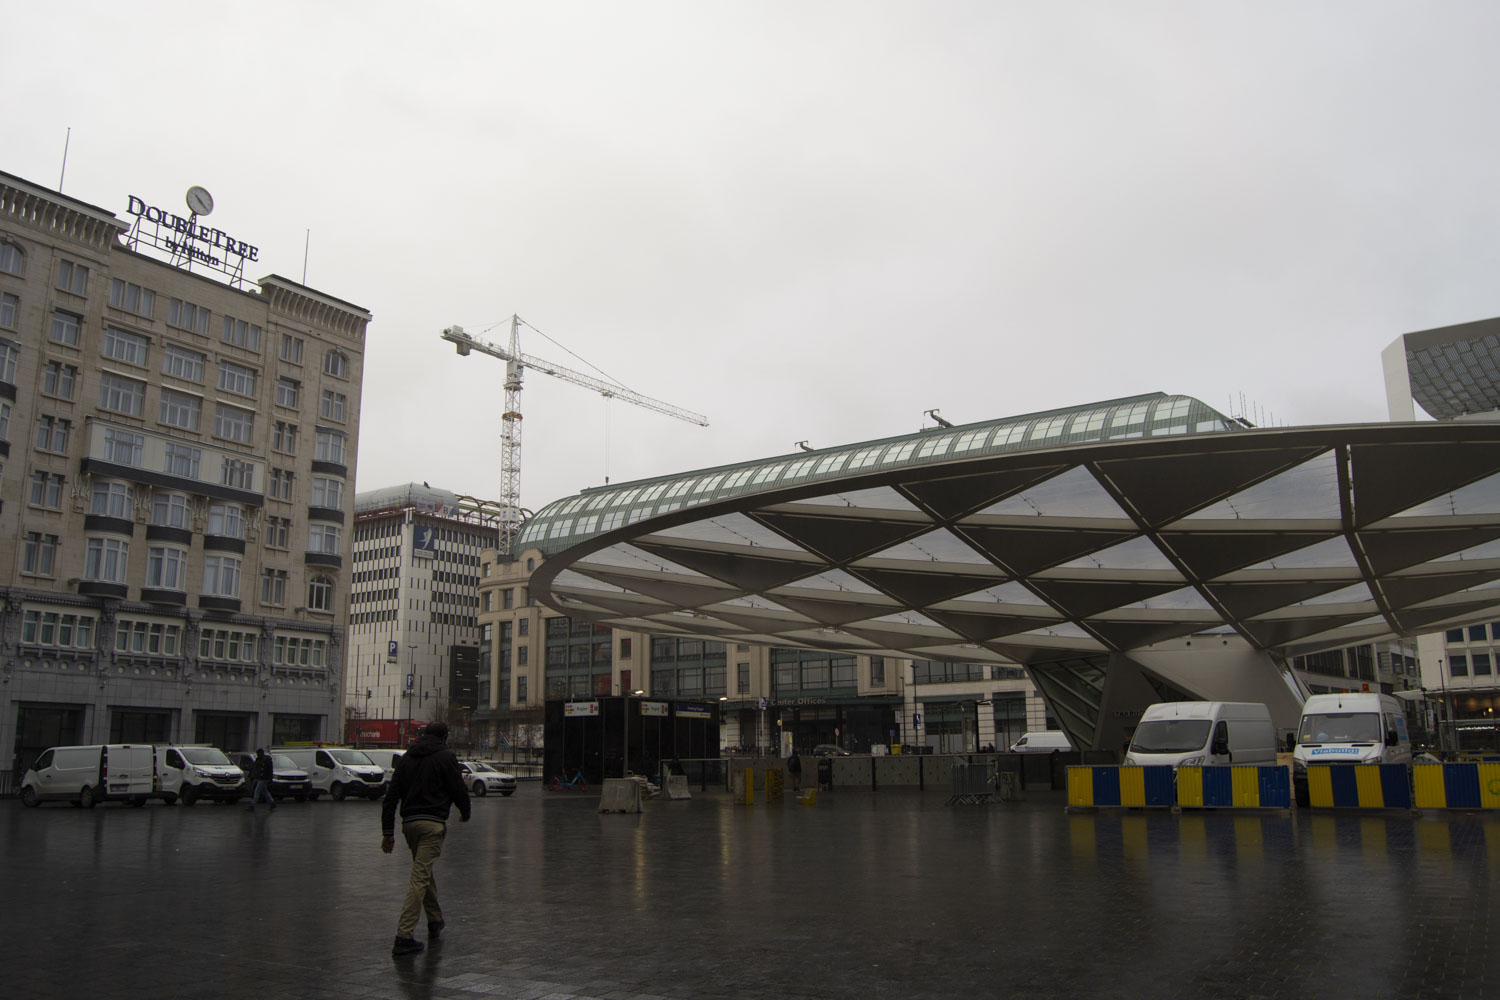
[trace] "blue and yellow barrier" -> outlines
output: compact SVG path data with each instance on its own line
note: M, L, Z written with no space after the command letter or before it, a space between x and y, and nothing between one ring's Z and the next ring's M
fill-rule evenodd
M1500 807L1500 763L1433 763L1413 765L1411 769L1417 808L1495 809Z
M1231 765L1204 767L1181 767L1177 773L1177 804L1182 807L1203 808L1291 808L1291 787L1287 768L1279 765Z
M1241 766L1185 767L1174 770L1168 766L1070 766L1067 770L1068 801L1069 807L1100 807L1291 808L1291 791L1287 768L1279 766Z
M1307 768L1308 801L1310 806L1317 808L1408 809L1414 807L1408 764L1361 764L1321 765L1313 764Z
M1176 804L1172 768L1159 766L1143 767L1090 766L1068 766L1067 773L1068 801L1070 806L1159 807L1167 808Z

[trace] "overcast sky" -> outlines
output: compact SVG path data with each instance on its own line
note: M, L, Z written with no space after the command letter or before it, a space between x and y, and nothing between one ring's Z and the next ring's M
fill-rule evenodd
M1163 389L1278 424L1383 421L1380 349L1402 333L1500 315L1499 5L1489 2L1071 2L631 3L626 3L10 4L5 14L1 169L55 188L71 126L64 193L124 215L129 195L172 208L193 183L214 193L214 223L262 248L255 273L301 278L308 230L307 284L370 309L357 489L417 481L488 498L498 494L502 362L457 355L438 333L452 323L503 342L513 312L558 342L523 328L523 351L576 369L588 362L637 391L710 417L707 430L616 402L538 372L525 382L522 504L532 509L586 487L784 454L803 438L819 448L916 431L931 407L956 424Z

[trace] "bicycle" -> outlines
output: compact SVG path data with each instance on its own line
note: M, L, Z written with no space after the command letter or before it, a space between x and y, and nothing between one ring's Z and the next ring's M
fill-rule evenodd
M571 777L566 779L562 776L555 776L547 783L546 788L551 791L560 791L572 788L581 790L588 788L588 783L580 769L575 769Z

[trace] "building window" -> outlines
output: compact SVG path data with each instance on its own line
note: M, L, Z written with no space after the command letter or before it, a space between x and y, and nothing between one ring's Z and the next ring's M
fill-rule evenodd
M201 353L167 343L163 348L163 374L195 382L202 382L206 358Z
M316 431L315 451L314 460L330 462L337 464L345 464L345 450L347 437L343 432L320 429Z
M502 608L508 610L514 607L514 601L513 590L509 588L502 589Z
M146 572L146 586L156 588L178 591L186 591L186 570L188 554L186 550L171 546L151 546L148 550L148 558Z
M71 427L71 420L44 414L38 417L36 426L35 447L39 450L60 453L66 453Z
M1469 673L1467 656L1449 656L1450 675L1454 677L1467 677Z
M320 417L338 422L344 422L346 398L344 394L328 390L323 390L320 399Z
M302 365L304 343L302 339L288 334L282 334L279 351L279 358L283 361L296 365Z
M325 374L342 379L348 377L349 362L347 356L336 350L329 350L325 355L323 370Z
M885 684L885 667L884 658L879 656L870 656L870 682L872 687L883 687Z
M132 502L132 490L128 483L115 481L101 480L93 483L89 514L124 519L130 517Z
M261 585L261 596L260 600L263 605L278 607L284 606L288 575L285 570L273 569L266 569L262 571Z
M222 458L220 485L250 491L254 490L256 463L232 458L226 457Z
M214 436L246 444L252 443L255 413L219 403L215 408Z
M8 441L8 426L11 414L11 405L7 402L0 402L0 441ZM0 470L3 470L3 466L0 466Z
M333 583L331 579L325 576L316 576L311 579L308 586L307 606L309 610L328 612L333 611Z
M243 538L241 512L239 505L215 503L210 505L207 532L210 535L233 538Z
M271 517L266 519L265 538L265 547L269 549L279 549L286 550L289 546L289 537L291 522L289 518Z
M0 271L17 276L23 276L24 255L19 247L10 243L0 242Z
M115 650L121 653L174 657L178 654L181 632L181 625L137 620L118 619L115 632Z
M341 528L337 525L315 522L309 525L309 551L335 555L339 554Z
M493 595L491 591L486 591L481 594L482 608L482 612L489 612L493 610L492 606L493 602L492 599Z
M287 470L271 469L269 480L269 496L274 499L289 501L293 499L294 472Z
M112 279L109 302L110 306L148 318L152 317L154 310L154 292L141 286L118 279Z
M92 646L92 634L95 618L91 615L80 615L34 610L26 610L23 617L21 643L87 649Z
M58 361L48 361L44 367L43 392L48 395L66 399L72 399L78 370L75 366L64 364Z
M241 395L255 396L258 372L250 368L226 361L220 361L217 388Z
M80 337L81 317L75 314L60 310L56 310L52 313L49 337L52 342L72 346L78 346Z
M295 380L283 377L278 379L276 393L276 404L283 407L294 408L298 407L300 384Z
M208 309L177 299L170 299L167 321L169 325L203 335L207 334L209 315Z
M298 432L298 427L283 421L276 421L273 426L272 450L286 454L295 454L295 448Z
M154 493L151 524L155 525L185 529L189 527L190 521L186 497L183 493Z
M224 343L233 345L258 352L261 332L261 327L242 320L237 320L226 315L223 319L222 335L221 339Z
M323 665L323 656L326 640L276 635L273 647L273 663L277 665L319 667Z
M257 648L259 636L255 632L229 629L205 628L200 633L199 659L220 661L254 663L258 660Z
M16 376L16 371L20 355L20 346L10 341L0 340L0 381L14 385Z
M25 536L22 573L44 576L49 576L53 574L59 539L57 535L34 532L27 532Z
M107 326L102 346L102 355L127 363L144 367L148 361L148 341L146 337Z
M63 259L59 261L56 286L58 290L81 296L86 295L88 278L90 270L87 266Z
M750 686L750 668L748 663L742 663L737 665L737 693L744 694L749 692Z
M0 328L14 329L16 323L19 307L19 298L11 293L0 293ZM6 380L13 381L13 379Z
M529 635L529 618L522 618L518 620L518 627L517 632L519 636L525 636Z
M202 401L199 397L163 388L160 392L159 415L159 423L194 431L198 431L201 421Z
M141 434L117 428L106 428L103 437L103 459L109 462L134 467L140 466L143 456L145 437Z
M517 666L527 666L529 658L529 646L521 645L516 648L515 653Z
M60 509L63 492L64 478L63 474L36 471L31 476L30 505L55 510Z
M165 446L163 471L168 474L184 478L195 479L199 478L202 451L198 448L186 445L167 443Z
M142 417L145 397L145 382L111 374L106 372L101 375L99 402L100 408L109 410L135 417Z
M233 556L217 553L205 555L204 568L203 593L212 596L235 598L239 597L239 578L242 560Z
M321 507L337 509L342 507L342 481L334 478L320 477L315 476L312 481L312 494L311 505Z
M122 539L110 537L89 537L87 543L84 577L90 581L121 584L125 583L126 571L128 560L128 542Z

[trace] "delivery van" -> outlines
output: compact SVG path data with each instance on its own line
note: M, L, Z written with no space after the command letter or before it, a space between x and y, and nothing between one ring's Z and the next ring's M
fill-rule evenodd
M1354 693L1311 695L1304 704L1294 750L1294 773L1304 773L1309 764L1378 763L1411 763L1412 751L1405 719L1398 701L1390 694Z
M368 758L375 764L381 767L384 772L384 782L388 785L393 778L395 765L405 751L399 749L383 748L361 748Z
M1049 753L1055 751L1071 751L1073 748L1065 733L1060 730L1050 730L1025 733L1008 748L1013 753Z
M1133 735L1123 763L1128 766L1194 766L1275 764L1277 751L1276 734L1268 707L1264 704L1205 701L1155 703L1146 709Z
M134 806L143 806L154 789L154 751L148 743L54 747L44 751L23 775L21 785L21 800L25 806L34 807L45 801L66 801L90 809L99 801L118 800L127 801Z
M157 796L169 805L180 801L185 806L191 806L201 799L233 804L250 791L243 772L220 750L208 745L156 745Z
M372 761L362 750L342 747L273 747L270 752L285 755L297 766L308 773L311 783L310 798L316 799L323 794L328 794L337 802L351 795L372 799L384 797L386 783L384 768Z

